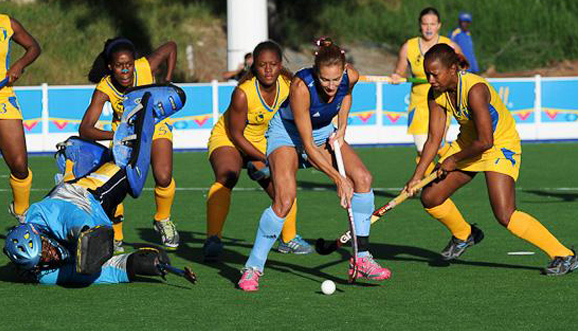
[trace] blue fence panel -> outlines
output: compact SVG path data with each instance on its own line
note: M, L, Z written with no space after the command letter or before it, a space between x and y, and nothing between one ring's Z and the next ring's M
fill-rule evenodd
M42 132L42 90L40 89L28 89L24 90L16 89L15 92L23 117L23 125L25 130L25 134L33 134Z
M233 91L236 86L226 85L222 86L219 86L218 91L218 108L219 114L223 114L227 109L230 103L231 97Z
M578 80L566 80L564 81L542 81L542 110L541 119L543 123L554 122L558 123L571 122L578 122L578 103L575 96L578 89Z
M181 130L210 129L214 125L212 111L213 106L212 95L212 86L202 85L200 86L184 86L182 87L188 97L184 108L173 117L173 122L175 129Z
M376 84L370 83L357 83L353 91L352 100L352 105L348 121L349 125L376 125Z
M407 126L407 112L409 105L411 88L411 84L401 84L399 85L383 84L382 102L383 112L383 126Z
M503 102L510 111L515 119L516 123L535 123L534 105L535 97L535 83L530 81L526 82L516 82L508 81L506 82L492 82L491 85L498 93Z

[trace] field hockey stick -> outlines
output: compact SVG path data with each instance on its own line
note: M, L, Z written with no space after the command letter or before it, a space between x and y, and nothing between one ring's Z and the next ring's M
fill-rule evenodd
M0 81L0 89L4 87L9 81L9 77L8 77L4 78L4 79Z
M388 76L377 76L367 75L363 75L359 77L359 81L364 82L381 82L389 84L393 84L393 80L392 77ZM409 77L407 78L402 78L400 79L400 83L406 82L413 83L427 83L426 79L419 78Z
M349 231L353 239L352 245L353 255L353 263L354 265L353 270L348 279L349 283L353 283L357 275L357 264L358 246L354 220L353 217L352 207L348 206L347 210L350 230ZM334 142L334 151L337 165L340 175L346 178L345 168L341 152L341 147L339 141L336 139Z
M351 231L345 231L338 239L328 242L322 238L320 238L316 241L315 248L318 253L322 255L328 255L347 243L351 240L352 236ZM385 205L374 211L371 217L371 223L372 225L380 219L384 214L403 202L409 197L408 193L404 191ZM434 172L420 181L414 188L414 190L420 190L438 177L437 172Z
M194 284L197 282L197 278L190 268L186 267L182 270L171 265L166 263L165 263L160 262L157 266L160 271L162 275L163 279L165 279L164 276L167 273L171 273L173 274L184 278L190 282Z

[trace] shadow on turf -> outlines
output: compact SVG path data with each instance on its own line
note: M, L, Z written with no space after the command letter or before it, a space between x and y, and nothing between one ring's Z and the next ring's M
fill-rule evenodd
M442 259L440 253L418 247L399 245L392 245L388 244L372 243L371 246L371 251L374 257L378 260L414 261L427 263L433 267L447 267L453 264L457 264L482 267L515 269L536 270L542 270L542 268L538 267L518 265L478 261L466 261L461 259L450 261L446 261ZM349 256L349 249L342 248L337 251L343 259L347 259Z
M313 190L317 188L321 188L335 191L336 189L335 184L329 183L323 183L306 181L298 180L297 183L298 188L301 188L307 190ZM397 196L397 194L390 193L383 191L379 190L381 191L374 191L374 195L378 197L382 197L393 198Z
M561 199L557 201L532 201L532 203L548 203L567 202L571 202L578 201L578 193L555 193L550 191L532 190L526 190L522 191L525 192L544 197L551 197Z
M247 260L248 256L237 252L237 248L251 249L253 244L240 239L228 237L223 237L224 249L219 261L207 262L203 260L203 256L202 247L206 237L205 233L188 231L179 231L180 239L180 245L177 251L170 252L169 256L175 255L188 261L204 265L217 270L220 276L228 280L234 285L236 285L241 275L240 270ZM346 275L346 270L344 270L344 277L340 278L326 273L322 271L320 266L314 268L306 267L296 264L282 262L275 260L275 247L269 255L266 268L282 272L291 273L299 277L313 281L317 283L322 279L327 279L332 280L338 284L347 284ZM147 228L138 229L140 238L146 241L153 242L158 242L158 235L153 229ZM357 286L367 286L365 287L379 286L378 284L356 283ZM136 244L124 243L128 246L137 248L143 244ZM199 274L200 282L203 276Z

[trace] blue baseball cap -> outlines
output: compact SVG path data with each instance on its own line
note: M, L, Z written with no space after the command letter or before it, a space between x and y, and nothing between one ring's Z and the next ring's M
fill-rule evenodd
M472 15L470 13L466 12L460 12L458 17L460 21L472 22Z

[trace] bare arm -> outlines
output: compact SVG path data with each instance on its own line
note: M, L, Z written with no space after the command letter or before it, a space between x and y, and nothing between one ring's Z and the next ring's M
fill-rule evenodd
M404 189L413 195L415 191L409 191L409 188L413 187L423 178L428 166L434 159L445 134L445 129L447 117L446 110L436 103L433 94L433 89L430 88L428 95L429 119L428 137L425 144L420 160L415 170L413 175L406 185Z
M37 41L25 29L17 20L10 18L11 24L14 32L12 39L26 50L23 56L12 65L7 73L9 79L9 83L14 83L21 75L24 69L33 62L41 54L41 49Z
M172 81L172 78L177 59L177 45L174 41L170 41L158 47L151 55L147 56L153 75L157 73L159 69L163 62L166 62L167 68L165 79L166 83Z
M79 128L79 133L81 137L86 139L93 140L112 140L114 135L113 131L104 131L96 128L96 124L101 114L106 101L110 101L109 100L108 96L104 93L96 89L93 93L90 104L87 110L84 115Z
M312 126L309 113L310 101L310 96L306 84L300 79L295 77L292 82L290 90L290 104L296 126L300 136L306 153L310 162L317 168L329 176L336 183L341 180L341 177L336 169L332 166L331 162L324 157L320 149L314 142L312 132Z
M493 146L493 130L492 121L489 109L490 99L490 93L488 87L482 83L478 83L471 88L468 95L468 100L470 108L470 114L474 122L477 133L477 136L471 145L465 147L459 152L447 158L452 160L447 163L454 163L477 156L489 149ZM451 171L455 169L455 165L452 170L451 164L444 168L444 164L442 164L442 170L447 171Z
M405 42L400 49L395 69L392 75L391 74L392 79L392 83L396 84L402 82L402 78L406 78L407 74L408 60L407 52L408 48L407 42Z
M454 49L456 53L463 54L463 52L460 46L456 43L452 41L451 40L450 46Z
M250 142L246 138L243 133L247 123L248 105L246 94L240 89L236 88L233 93L231 103L227 112L228 116L229 131L231 135L231 138L236 147L240 149L250 160L254 160L266 162L266 156L260 151Z

